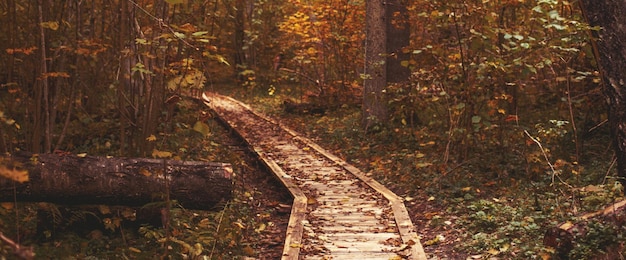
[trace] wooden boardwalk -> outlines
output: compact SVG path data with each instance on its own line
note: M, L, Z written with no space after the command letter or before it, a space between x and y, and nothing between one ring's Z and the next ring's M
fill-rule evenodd
M215 94L208 93L208 104L224 123L228 125L247 142L250 147L275 175L289 190L294 198L282 259L416 259L427 259L417 234L401 198L351 165L331 154L313 142L267 117L254 111L248 106L231 98Z

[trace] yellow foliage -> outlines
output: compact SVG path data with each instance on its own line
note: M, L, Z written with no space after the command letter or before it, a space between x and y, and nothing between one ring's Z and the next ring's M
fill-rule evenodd
M48 21L46 22L42 22L40 25L44 28L50 29L55 31L59 29L59 23L56 21Z
M152 156L155 158L170 158L174 155L170 152L164 151L160 151L156 149L154 149L152 153Z
M24 170L18 170L14 168L10 168L5 165L0 165L0 176L10 179L17 182L23 183L29 181L29 178L28 171Z
M140 168L139 172L141 172L139 173L147 177L151 176L153 174L150 171L144 168Z

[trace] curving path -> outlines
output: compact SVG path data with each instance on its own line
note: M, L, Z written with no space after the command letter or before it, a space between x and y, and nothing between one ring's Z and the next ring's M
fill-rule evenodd
M211 102L204 102L215 111L219 118L245 140L257 155L289 190L294 198L282 259L427 259L417 234L401 198L351 165L331 154L316 144L273 120L252 110L249 106L231 98L213 93L203 96Z

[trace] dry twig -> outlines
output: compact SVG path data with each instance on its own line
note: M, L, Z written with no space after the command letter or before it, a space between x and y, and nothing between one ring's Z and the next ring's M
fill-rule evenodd
M20 258L29 260L34 259L34 255L35 255L32 247L28 247L22 246L12 240L4 235L1 231L0 234L0 240L1 240L8 245L13 249L15 255Z

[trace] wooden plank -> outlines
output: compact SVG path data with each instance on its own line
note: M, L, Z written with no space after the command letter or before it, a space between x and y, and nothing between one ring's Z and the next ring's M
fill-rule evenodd
M322 203L318 201L316 207L312 212L322 215L337 214L347 213L350 214L365 214L371 216L380 216L386 211L379 205L369 205L346 203Z
M370 219L375 219L379 220L386 216L382 214L384 210L382 209L371 209L367 211L363 211L352 209L344 209L333 207L325 207L324 209L320 209L319 207L314 210L310 212L311 215L320 218L332 218L337 219L346 218L363 219L361 220ZM388 219L393 222L393 217L392 219Z
M384 245L376 241L371 242L341 242L325 243L324 245L330 252L332 256L339 255L342 253L360 254L362 258L365 253L380 253L389 252L391 256L396 256L398 255L392 252L398 248L396 246ZM400 240L399 236L397 239Z
M328 255L323 256L305 257L305 259L310 260L368 260L385 260L396 259L400 259L402 258L397 258L397 254L393 253L383 252L362 252L358 255L349 252L347 253L334 253L332 256Z
M329 218L320 218L311 221L314 223L319 223L329 227L334 226L350 227L353 226L361 226L365 228L370 225L373 229L380 227L384 227L387 229L396 229L395 224L391 225L387 225L386 222L382 222L376 219L362 219L364 218L345 219L339 218L335 219Z
M320 232L328 233L337 232L352 232L356 233L363 232L383 232L387 230L387 228L383 226L379 226L378 228L369 228L366 230L361 226L351 226L347 227L343 226L323 226L325 227L320 227L318 228Z

